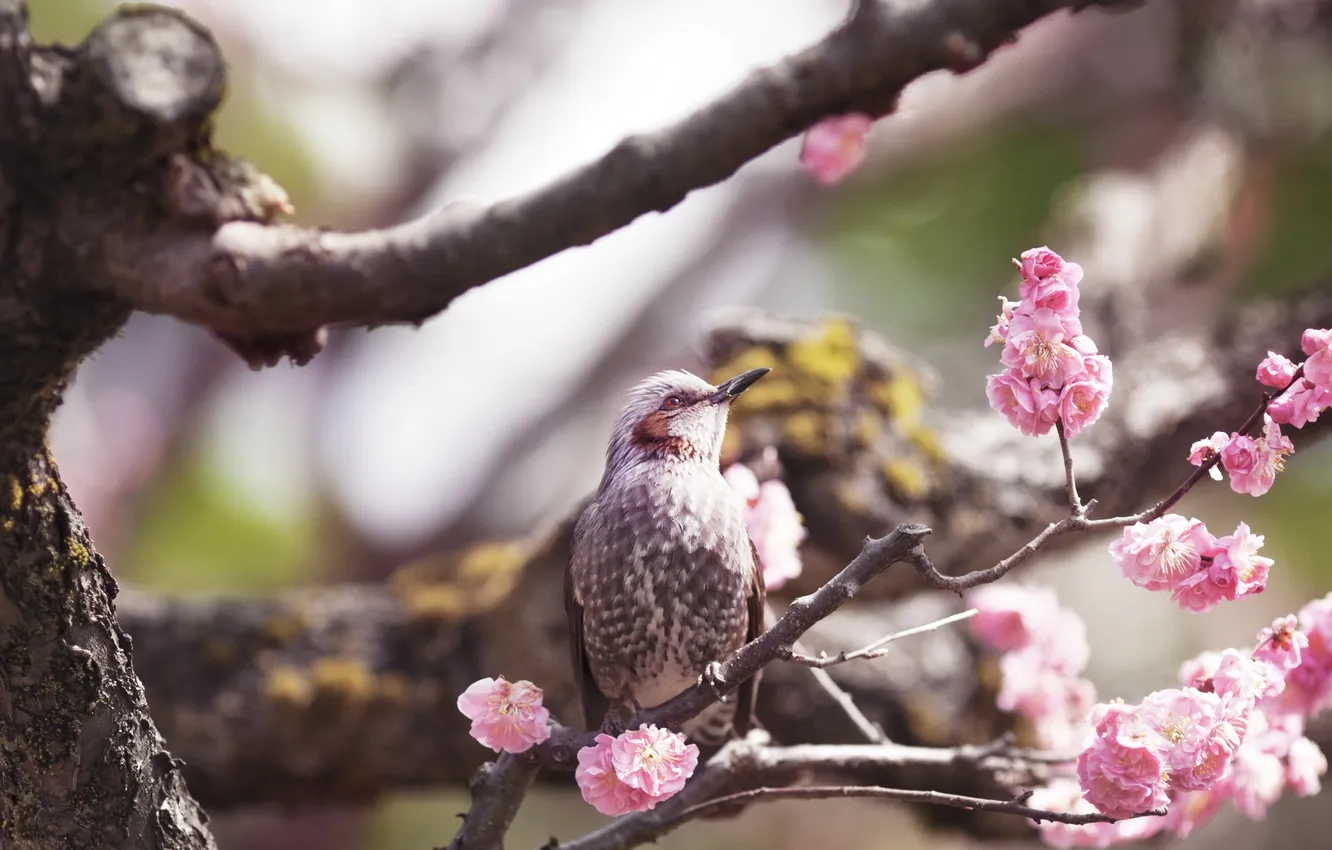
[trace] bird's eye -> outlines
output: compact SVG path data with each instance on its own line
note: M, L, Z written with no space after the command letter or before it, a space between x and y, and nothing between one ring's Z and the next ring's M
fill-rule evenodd
M667 409L676 409L682 407L684 403L682 398L676 394L671 396L667 397L663 403L663 407Z

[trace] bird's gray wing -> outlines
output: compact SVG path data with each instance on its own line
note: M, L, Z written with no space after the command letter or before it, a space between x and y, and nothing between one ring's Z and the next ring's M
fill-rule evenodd
M600 691L592 674L585 649L583 627L583 607L577 598L575 573L586 573L590 566L585 561L592 556L592 550L586 539L586 530L592 524L590 518L597 509L597 502L592 502L584 510L575 526L570 561L565 573L565 605L569 629L570 656L576 692L579 696L585 729L589 731L598 731L610 707L609 702Z
M751 539L750 548L753 560L752 581L747 595L748 623L746 642L753 641L766 631L766 589L759 557L756 549ZM733 722L733 728L738 736L744 737L755 723L754 713L761 673L756 672L753 677L741 684L738 690L737 707Z

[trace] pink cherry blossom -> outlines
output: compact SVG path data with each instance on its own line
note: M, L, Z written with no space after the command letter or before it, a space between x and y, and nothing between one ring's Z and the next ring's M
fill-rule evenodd
M1264 535L1253 535L1246 523L1241 522L1232 534L1217 539L1212 555L1213 559L1210 571L1213 580L1225 587L1225 598L1235 600L1247 595L1261 593L1265 588L1273 560L1256 554L1265 541Z
M1299 796L1312 796L1318 794L1321 789L1320 779L1328 771L1328 762L1324 754L1317 744L1308 738L1302 735L1290 741L1286 758L1286 785Z
M1001 310L997 317L996 323L991 329L984 343L984 347L989 347L996 343L1002 344L1007 338L1009 326L1015 312L1021 305L1020 301L1016 302L1010 301L1004 296L998 296L1001 303Z
M1218 580L1218 575L1208 568L1202 568L1176 584L1171 597L1182 609L1196 613L1204 613L1227 599L1229 590L1227 586Z
M611 759L616 774L622 782L659 800L673 795L681 789L697 767L699 752L697 745L686 743L684 735L650 725L642 725L639 730L623 732L611 745Z
M858 168L865 158L867 136L874 120L866 115L857 113L825 118L805 133L799 158L801 165L813 174L817 181L824 185L836 184Z
M1031 436L1044 435L1051 430L1058 416L1059 406L1059 394L1051 390L1034 388L1030 382L1015 370L1008 370L998 375L992 375L987 378L986 394L992 409L1006 417L1010 423L1022 433Z
M1285 768L1280 758L1269 752L1265 752L1256 747L1245 746L1238 750L1233 760L1233 770L1231 781L1232 802L1240 812L1255 820L1264 818L1268 807L1280 797L1285 785Z
M1276 473L1283 469L1285 456L1293 452L1294 448L1290 440L1281 434L1279 426L1270 416L1264 415L1264 434L1255 440L1245 435L1235 434L1221 453L1222 463L1230 477L1231 488L1236 492L1259 496L1265 494L1273 484Z
M1007 339L1001 355L1001 362L1011 369L1019 370L1023 376L1051 389L1061 389L1069 378L1079 374L1084 370L1083 355L1069 342L1080 333L1080 326L1075 330L1070 329L1068 319L1048 308L1039 308L1029 315L1022 313L1015 315L1008 327Z
M1230 436L1224 432L1217 431L1208 439L1196 441L1192 446L1188 458L1189 462L1196 466L1201 466L1215 458L1219 459L1220 453L1230 441ZM1221 471L1216 464L1209 469L1209 475L1215 480L1220 481L1223 477Z
M1187 518L1176 514L1168 514L1149 523L1137 523L1124 529L1121 539L1110 543L1110 553L1124 576L1137 586L1153 591L1170 590L1198 572L1202 564L1202 557L1215 547L1216 541L1200 520Z
M1290 382L1297 368L1295 364L1287 358L1269 350L1267 356L1259 365L1256 372L1256 378L1263 385L1275 388L1285 388Z
M1078 310L1079 283L1084 275L1080 265L1066 262L1057 254L1044 247L1024 251L1019 263L1022 279L1020 286L1020 297L1035 308L1049 308L1060 314L1075 316Z
M1320 389L1306 379L1302 379L1268 405L1267 412L1274 422L1300 428L1318 419L1321 412L1332 405L1332 391Z
M1066 435L1071 438L1099 419L1107 404L1109 393L1109 387L1098 382L1089 380L1078 380L1065 385L1060 396L1060 418L1063 423Z
M457 700L457 707L462 714L472 720L470 734L482 744L498 752L521 753L548 739L551 733L549 711L542 705L543 691L528 681L522 680L511 683L501 677L481 679L469 686Z
M1279 695L1286 685L1283 673L1269 663L1247 656L1233 649L1223 651L1219 666L1213 677L1213 684L1216 694L1223 696L1231 696L1250 704Z
M1145 840L1163 829L1167 819L1158 817L1144 817L1109 823L1097 823L1078 826L1044 821L1036 825L1045 844L1059 848L1084 847L1106 847ZM1080 787L1072 779L1056 778L1047 786L1035 789L1027 803L1033 807L1045 810L1077 814L1097 812L1096 808L1083 798Z
M1059 275L1067 265L1061 256L1045 246L1025 250L1015 262L1018 266L1022 277L1026 281L1038 282ZM1080 272L1074 284L1082 277Z
M1077 762L1077 772L1084 796L1098 810L1113 817L1127 817L1147 810L1166 807L1168 803L1166 784L1167 765L1163 757L1163 745L1129 746L1098 737L1091 745L1080 753Z
M1163 829L1180 838L1185 838L1195 829L1210 820L1220 809L1226 798L1227 794L1214 791L1181 791L1173 794L1169 814L1162 819Z
M1253 654L1254 658L1269 663L1277 669L1283 672L1299 667L1301 663L1301 654L1309 645L1309 639L1298 627L1298 619L1293 615L1288 615L1274 620L1270 627L1263 628L1258 635L1258 645Z
M1181 666L1179 672L1179 678L1182 685L1186 687L1192 687L1204 692L1214 692L1214 687L1212 679L1219 668L1222 656L1220 652L1206 651L1194 658L1184 662Z
M615 816L652 809L659 800L651 795L622 781L613 766L613 746L616 740L605 733L597 735L595 745L581 749L577 754L578 766L575 771L575 779L584 800L604 815Z
M968 594L968 605L977 609L977 613L971 620L971 628L976 637L992 649L1002 653L1022 649L1034 642L1036 636L1052 631L1060 610L1058 599L1050 587L1002 583L994 583L977 588Z
M1304 331L1301 340L1301 347L1307 358L1303 364L1305 377L1317 387L1325 391L1332 391L1332 329L1311 329Z
M773 479L760 484L752 471L742 464L731 464L723 475L733 491L743 499L747 530L757 552L766 587L774 591L801 574L802 568L799 546L806 534L801 514L797 511L787 487L779 480Z

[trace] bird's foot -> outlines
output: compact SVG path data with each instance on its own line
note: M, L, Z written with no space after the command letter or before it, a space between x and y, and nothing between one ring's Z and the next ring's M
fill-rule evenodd
M600 728L599 732L607 734L613 737L619 737L627 728L618 708L614 708L606 713Z
M725 685L725 681L721 674L721 663L714 661L708 664L699 678L699 685L708 689L713 697L719 702L725 703L728 699L721 690Z

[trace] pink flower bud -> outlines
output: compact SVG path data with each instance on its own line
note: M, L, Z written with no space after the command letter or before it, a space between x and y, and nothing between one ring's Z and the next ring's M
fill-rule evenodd
M1269 350L1267 357L1259 364L1256 374L1257 380L1263 385L1276 388L1285 388L1290 382L1297 368L1295 364L1287 358Z
M860 166L865 156L867 135L874 121L869 116L856 113L824 119L805 133L799 158L802 165L813 174L818 182L824 185L836 184Z

